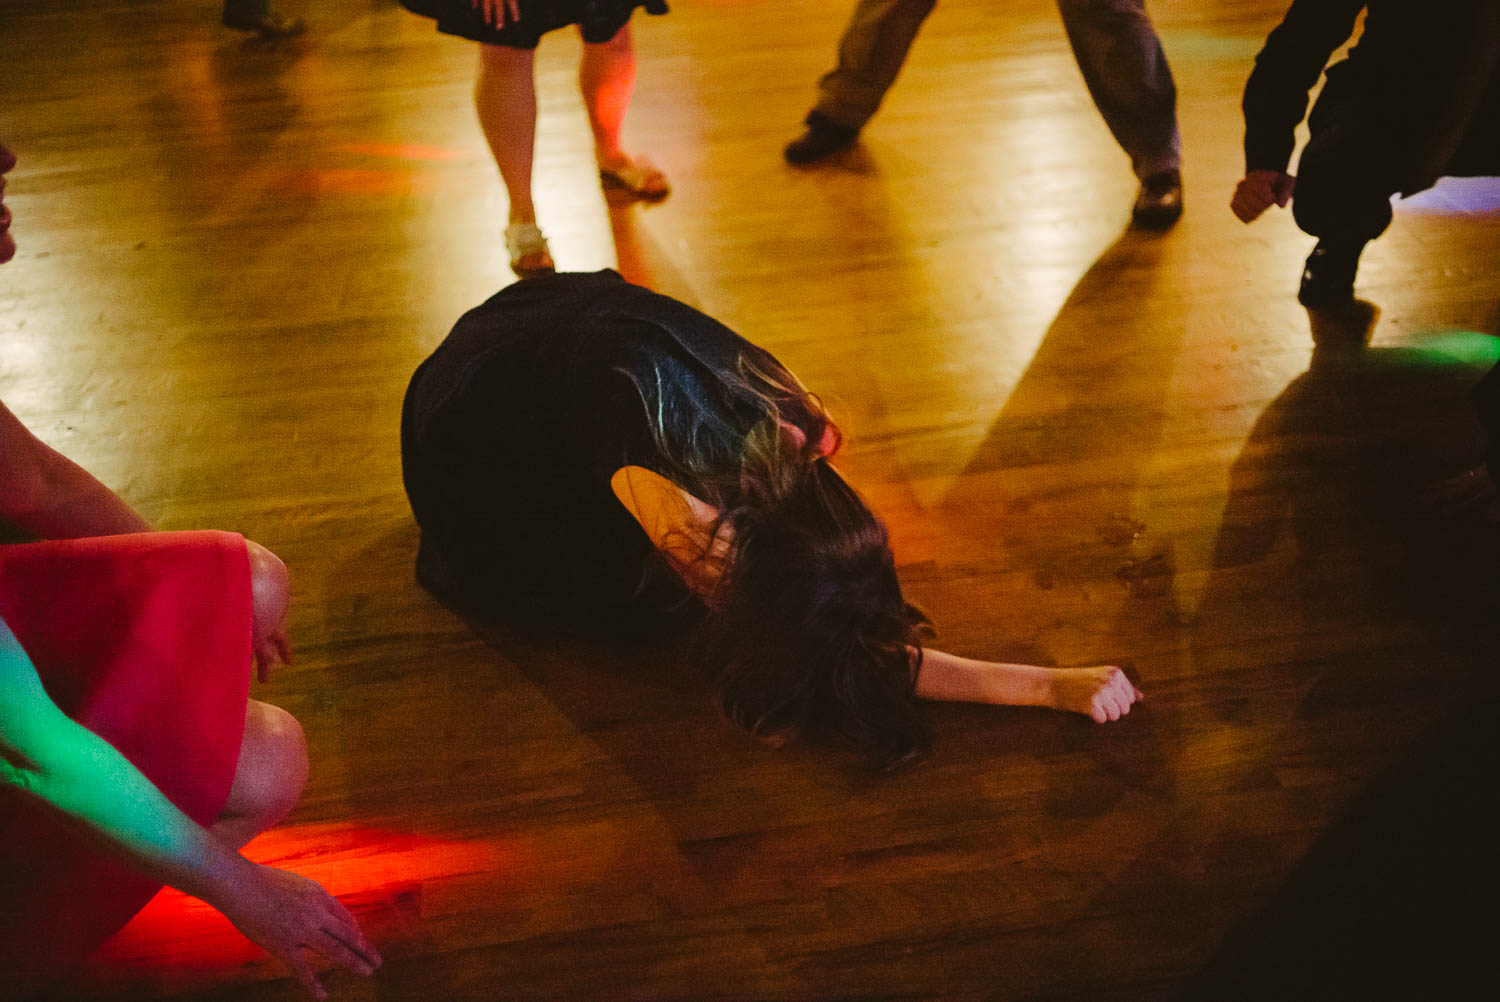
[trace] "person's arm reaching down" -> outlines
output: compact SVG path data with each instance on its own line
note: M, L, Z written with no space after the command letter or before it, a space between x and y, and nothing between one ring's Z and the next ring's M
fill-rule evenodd
M281 960L314 998L327 997L301 947L310 948L359 973L370 974L381 961L348 912L319 885L301 876L250 862L187 817L112 746L62 713L47 695L28 656L6 624L0 620L0 784L17 789L40 806L62 817L142 874L204 900L227 916L245 935Z

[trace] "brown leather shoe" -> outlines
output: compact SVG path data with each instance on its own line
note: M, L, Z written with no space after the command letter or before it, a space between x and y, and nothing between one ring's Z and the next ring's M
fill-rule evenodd
M1139 228L1154 230L1166 230L1175 224L1183 213L1183 201L1181 176L1179 171L1173 170L1154 174L1142 181L1132 212L1132 223Z

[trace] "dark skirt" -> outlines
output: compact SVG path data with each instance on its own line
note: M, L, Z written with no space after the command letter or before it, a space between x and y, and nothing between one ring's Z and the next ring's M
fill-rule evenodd
M584 42L601 43L611 40L628 21L636 7L644 7L648 13L658 15L667 13L666 0L519 0L520 20L497 28L486 21L482 3L478 8L469 0L399 0L411 12L435 19L439 31L485 44L534 50L543 34L573 24L580 25Z

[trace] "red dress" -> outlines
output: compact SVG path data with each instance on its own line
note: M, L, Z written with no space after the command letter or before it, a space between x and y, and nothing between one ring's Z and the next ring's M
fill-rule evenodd
M233 533L205 531L130 535L0 546L0 615L32 660L49 695L66 714L107 740L195 822L210 825L224 809L238 761L248 698L252 621L250 573L245 541ZM125 924L161 888L103 852L90 839L11 789L0 796L0 984L34 984L65 972Z

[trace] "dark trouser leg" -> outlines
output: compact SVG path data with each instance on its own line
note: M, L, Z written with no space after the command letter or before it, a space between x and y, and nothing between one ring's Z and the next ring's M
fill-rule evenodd
M1292 209L1299 227L1319 240L1306 262L1298 295L1300 303L1311 308L1336 306L1352 298L1359 257L1366 243L1382 234L1392 220L1391 196L1399 189L1401 169L1379 107L1335 71L1331 74L1308 120L1311 136L1299 160Z
M1176 88L1157 33L1146 12L1144 0L1056 0L1075 58L1094 102L1114 137L1131 159L1135 175L1142 180L1180 169L1180 141L1175 112Z
M1292 212L1300 228L1321 240L1364 243L1381 235L1393 219L1390 199L1400 186L1400 170L1380 111L1361 91L1332 74L1309 117L1310 138L1299 160Z
M836 124L858 130L874 114L899 72L918 30L937 0L858 0L839 45L837 66L822 78L819 84L819 99L813 112Z
M1496 67L1486 92L1470 118L1463 139L1448 166L1446 173L1453 176L1500 176L1500 67Z

